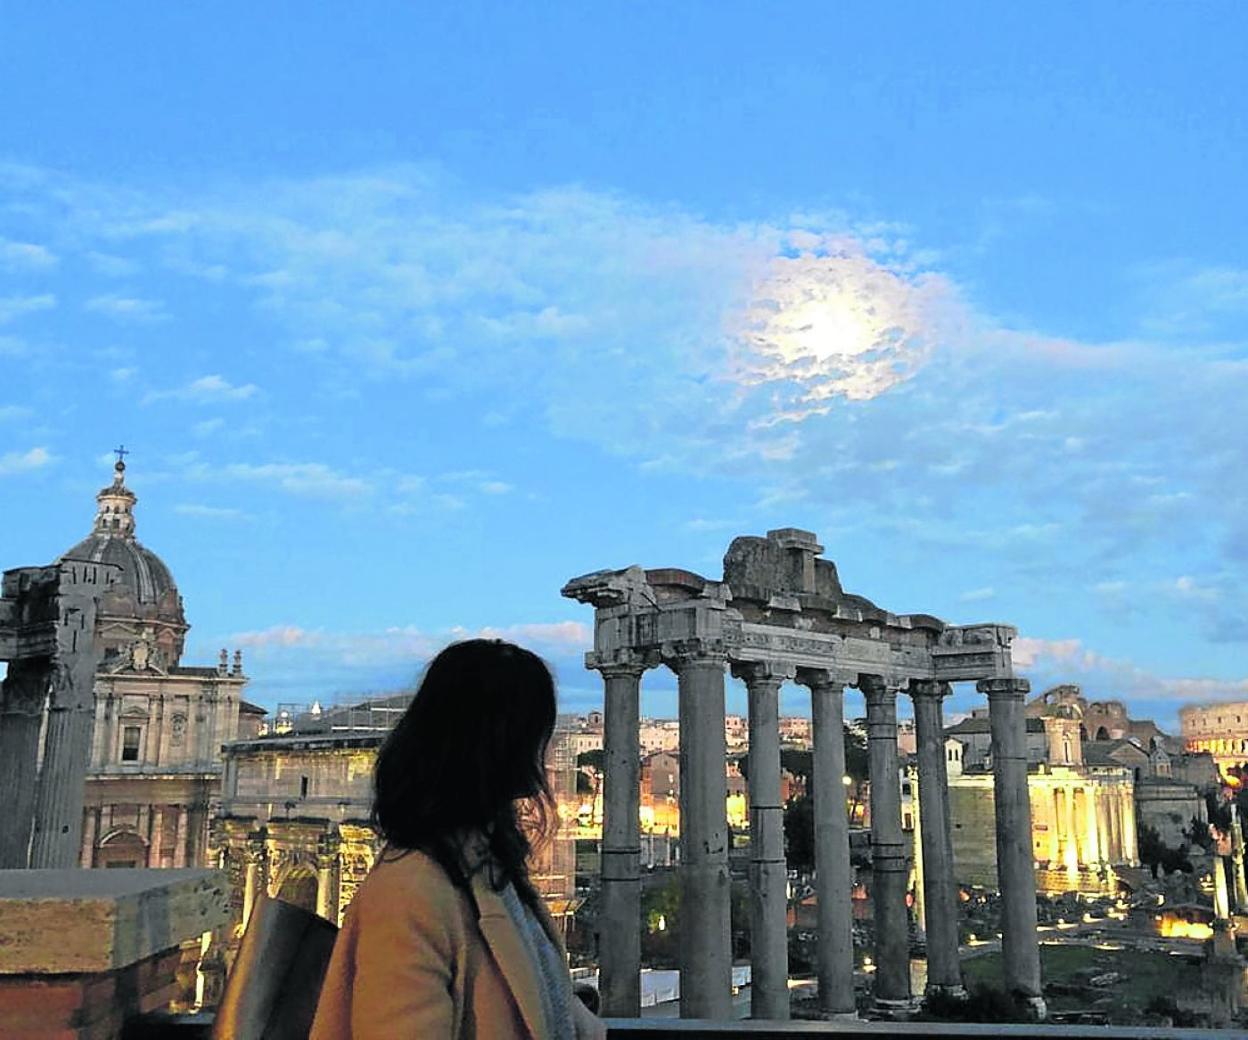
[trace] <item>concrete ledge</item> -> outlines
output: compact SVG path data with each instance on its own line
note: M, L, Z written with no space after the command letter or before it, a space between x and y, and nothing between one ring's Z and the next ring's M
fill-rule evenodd
M228 882L224 872L198 869L76 869L68 870L0 870L0 975L90 974L113 971L151 958L228 922Z

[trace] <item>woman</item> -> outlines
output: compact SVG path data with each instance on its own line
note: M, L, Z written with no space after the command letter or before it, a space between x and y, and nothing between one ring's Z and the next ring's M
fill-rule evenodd
M382 747L376 765L373 822L386 843L380 859L351 902L333 952L312 1028L311 1040L398 1040L432 1038L499 1040L576 1040L605 1037L605 1027L574 995L560 940L525 867L530 845L517 813L522 805L543 829L553 818L554 803L543 762L556 717L555 689L548 667L534 653L498 640L471 640L450 645L430 663L414 700Z

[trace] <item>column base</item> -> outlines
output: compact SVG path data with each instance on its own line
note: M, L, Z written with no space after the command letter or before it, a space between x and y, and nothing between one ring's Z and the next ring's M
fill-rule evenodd
M935 996L942 996L961 1000L967 998L968 992L965 986L961 984L951 984L929 983L925 988L925 999Z
M872 999L871 1012L872 1016L878 1019L903 1020L910 1018L920 1010L921 1002L917 999L912 997L903 999L877 998Z
M863 1020L857 1011L851 1011L837 1012L820 1010L817 1014L818 1020L830 1022L859 1022Z
M1047 1006L1043 998L1038 996L1020 998L1023 1005L1035 1021L1044 1021L1047 1017Z

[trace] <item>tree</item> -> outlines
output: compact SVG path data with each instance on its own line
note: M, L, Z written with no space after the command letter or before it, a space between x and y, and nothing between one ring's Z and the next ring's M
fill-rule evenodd
M577 755L577 764L578 768L590 768L602 773L605 769L605 750L601 748L587 750Z
M1161 864L1165 849L1164 845L1156 828L1144 822L1139 822L1137 829L1137 846L1140 862L1150 868L1153 877L1158 878L1158 869Z
M1190 861L1190 846L1185 842L1174 848L1166 845L1155 828L1148 824L1140 822L1137 827L1137 848L1141 863L1149 867L1153 877L1157 879L1159 868L1168 876L1176 872L1191 873L1194 868ZM1192 824L1204 827L1198 820L1194 819ZM1188 837L1193 836L1185 832Z
M814 805L811 797L805 796L790 800L784 811L784 831L788 866L799 871L811 872L814 868Z
M866 738L860 733L845 725L844 732L846 768L846 774L852 778L855 784L859 784L867 779L869 775L869 756Z
M677 966L680 922L681 892L678 877L674 873L662 884L643 888L641 896L641 949L643 966L664 968Z

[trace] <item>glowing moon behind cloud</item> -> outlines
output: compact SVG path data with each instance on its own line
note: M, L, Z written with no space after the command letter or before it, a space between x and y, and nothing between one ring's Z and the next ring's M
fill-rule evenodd
M826 247L775 258L754 286L750 303L733 318L730 332L736 345L732 377L743 386L772 389L778 406L771 421L795 421L829 411L835 397L857 402L875 398L912 377L930 356L950 293L950 285L937 275L912 275L873 259L858 242L842 240Z

